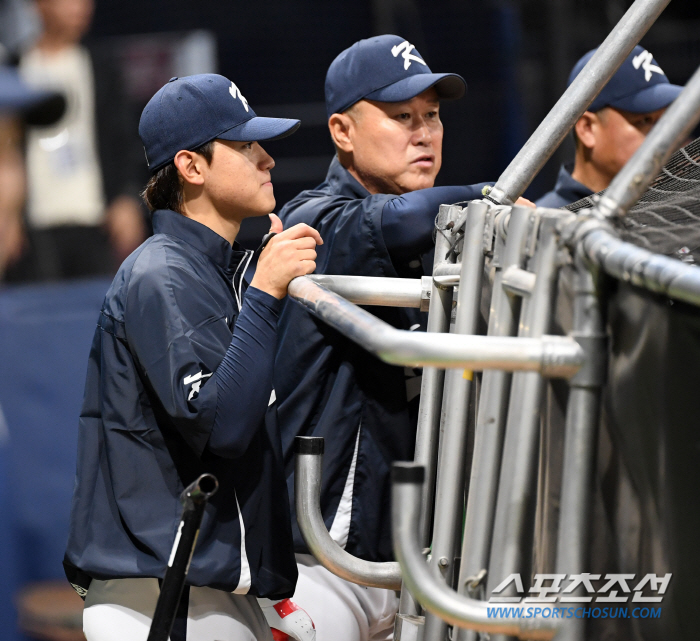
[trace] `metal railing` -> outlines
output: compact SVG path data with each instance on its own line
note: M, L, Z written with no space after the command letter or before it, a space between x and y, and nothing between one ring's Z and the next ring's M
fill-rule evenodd
M397 329L306 277L297 277L289 285L289 295L326 323L386 362L397 365L410 366L426 365L445 368L468 368L472 370L495 369L507 371L535 371L549 377L570 378L582 366L582 353L576 341L566 337L552 336L524 339L506 337L418 333Z
M601 393L605 381L607 342L601 309L601 293L591 264L624 281L700 306L700 269L620 241L605 222L605 217L623 215L648 185L683 136L700 118L700 77L697 73L593 211L579 217L562 210L527 209L474 201L466 208L441 206L432 279L420 281L327 276L297 278L290 284L289 293L313 314L388 363L424 366L414 465L399 466L393 489L394 543L397 563L367 563L346 553L329 536L319 512L320 445L298 445L296 498L300 527L310 549L326 568L346 579L364 585L396 588L404 580L400 610L419 641L445 641L448 625L458 626L451 637L458 641L475 641L476 631L532 639L584 639L585 630L580 621L560 628L550 619L500 619L490 617L485 599L503 578L526 568L527 540L534 529L533 506L538 459L537 442L545 376L567 377L570 392L565 423L563 484L556 572L567 575L586 571L587 528ZM548 117L503 175L488 197L500 203L511 203L527 185L569 129L669 1L637 0ZM428 333L420 334L395 329L353 304L429 307ZM560 269L568 261L574 284L571 336L550 336L554 287ZM482 370L471 460L467 460L467 417L474 370ZM482 288L491 287L487 336L475 335ZM456 568L461 517L465 516L459 572ZM489 259L490 283L484 282L485 259ZM422 551L432 545L428 560Z
M310 551L322 565L341 578L360 585L396 590L401 589L401 575L398 563L393 562L381 563L365 561L349 554L332 539L324 523L320 508L320 497L322 462L324 439L319 437L296 437L294 446L295 458L295 496L297 519L302 535Z
M417 542L419 499L424 478L423 467L410 463L395 463L393 473L392 504L394 545L405 582L411 592L427 610L446 623L465 628L487 632L513 635L523 639L552 639L561 625L561 621L534 617L525 619L490 616L489 607L486 603L458 594L436 578L430 569Z

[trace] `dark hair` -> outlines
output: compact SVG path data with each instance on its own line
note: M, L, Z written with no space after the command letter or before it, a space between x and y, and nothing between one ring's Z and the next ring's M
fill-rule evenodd
M151 212L160 209L169 209L178 213L182 213L183 190L181 177L173 161L161 168L151 177L141 195L146 205ZM195 149L191 150L203 156L207 163L210 164L213 156L213 140Z

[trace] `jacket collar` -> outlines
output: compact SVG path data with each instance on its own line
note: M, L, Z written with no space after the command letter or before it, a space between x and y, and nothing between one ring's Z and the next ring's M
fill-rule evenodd
M369 191L356 180L340 163L336 155L330 165L327 175L326 180L332 192L335 194L352 198L365 198L370 195Z
M554 191L570 203L577 201L594 193L593 191L573 178L571 174L574 166L571 164L561 166L558 176Z
M156 210L152 218L154 233L159 233L175 237L185 242L206 255L221 269L231 277L236 271L241 262L248 254L241 246L234 242L233 246L225 239L206 226L188 217L169 210Z

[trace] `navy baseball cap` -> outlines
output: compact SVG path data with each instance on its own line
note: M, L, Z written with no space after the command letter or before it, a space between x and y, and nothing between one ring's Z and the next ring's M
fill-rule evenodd
M637 45L593 102L588 108L588 111L595 112L607 106L635 113L649 113L668 106L678 97L684 87L671 84L667 77L650 52ZM570 85L596 51L596 48L582 57L576 64L570 75L568 83Z
M233 81L217 74L200 74L180 78L174 77L154 95L143 110L139 125L139 134L143 143L149 168L152 173L171 162L179 151L195 149L215 139L250 142L278 139L291 134L300 126L300 120L258 117Z
M65 108L65 99L60 93L47 91L34 88L22 81L16 70L6 67L0 67L0 113L14 113L21 114L28 125L49 125L56 121L63 115Z
M461 76L451 73L433 73L412 44L397 35L382 35L359 41L339 54L330 65L325 82L326 107L328 118L334 113L342 113L360 100L367 99L385 102L399 102L411 99L431 87L435 87L441 99L457 99L464 95L467 85Z

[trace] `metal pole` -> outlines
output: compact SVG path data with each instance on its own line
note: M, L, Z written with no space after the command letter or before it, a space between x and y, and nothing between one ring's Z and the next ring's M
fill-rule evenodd
M435 504L435 512L431 558L431 564L438 569L443 579L450 585L453 572L457 533L461 525L464 502L464 481L467 439L467 418L473 374L471 370L451 370L446 374L443 404L445 417L440 442L439 467ZM454 326L450 331L454 334L475 334L477 329L484 266L483 233L489 206L485 202L473 201L468 205L465 232L461 257L461 270ZM424 641L442 641L446 634L447 624L441 619L429 614L425 618Z
M597 204L595 209L605 216L622 216L636 203L673 153L679 149L700 120L700 68L698 68L686 85L682 92L651 131L637 151L616 176Z
M360 305L420 308L422 297L422 280L416 279L338 275L312 274L307 277L315 282L334 292L353 303Z
M417 429L414 461L425 468L425 482L421 501L420 526L421 540L425 546L429 545L436 474L441 407L445 374L445 370L427 366L423 371ZM453 290L440 288L433 284L431 290L431 302L428 320L427 331L431 333L444 333L448 331L452 310ZM439 232L436 238L434 266L442 264L450 246L450 240L443 234ZM437 223L442 225L456 218L461 208L442 206Z
M587 571L587 563L589 524L594 477L594 469L601 396L606 377L607 355L607 339L599 294L594 278L579 253L576 258L575 291L573 325L573 335L579 342L586 355L586 364L571 381L566 420L562 486L557 543L556 574L580 574ZM563 632L562 641L582 641L585 637L585 620L581 620Z
M422 487L421 507L419 521L420 543L428 547L433 513L433 503L437 463L438 439L445 370L433 367L424 367L422 376L420 400L417 425L414 461L424 467L426 481ZM428 333L444 333L448 331L453 299L453 290L439 287L433 282L431 286L427 329ZM394 640L400 641L402 629L401 615L414 616L418 614L418 608L407 589L402 588ZM438 231L436 237L433 268L443 264L450 246L450 241L445 233ZM461 211L459 207L442 205L439 211L437 223L440 230L444 230L448 222L454 222Z
M288 293L316 316L347 337L388 363L407 366L428 365L447 368L493 369L535 371L549 377L571 377L582 365L582 354L579 346L572 338L557 336L543 336L539 338L517 338L513 337L431 334L399 330L305 277L297 277L289 285Z
M294 442L295 462L295 501L298 524L304 540L312 554L324 567L337 576L358 585L396 590L400 589L401 577L398 564L394 562L379 563L366 561L353 556L340 547L330 536L323 520L320 508L320 495L324 439L320 437L296 437Z
M483 373L479 406L475 431L475 438L469 487L458 586L458 593L478 597L478 585L469 590L469 585L482 569L487 568L494 514L507 402L511 376L508 372L492 370ZM496 269L493 283L488 330L488 336L510 336L515 334L521 299L508 294L502 287L503 272L512 267L522 267L525 259L527 234L533 210L522 207L513 207L509 219L506 242L499 232L497 239L497 248L490 266ZM473 631L458 630L457 639L464 641L477 638Z
M521 195L559 145L572 127L668 4L671 0L636 0L624 15L574 81L567 89L527 142L502 174L488 197L498 203L511 204Z
M202 474L182 492L180 499L183 505L182 517L177 531L171 555L162 584L152 621L147 641L167 641L171 632L184 587L191 560L193 555L206 504L218 489L218 482L215 476L208 474Z
M600 267L608 274L618 279L660 294L700 307L700 269L696 266L686 264L676 259L657 254L623 241L613 235L601 225L590 231L583 237L582 247L588 259Z
M489 565L488 594L510 574L522 572L523 554L531 548L526 542L529 534L528 522L532 512L539 432L540 407L544 381L540 375L514 375L512 386L499 483L493 538ZM540 336L546 331L551 321L551 309L556 272L557 238L555 227L557 218L545 217L541 223L539 247L535 257L536 284L534 292L528 303L528 314L521 325L519 336L530 337Z
M413 463L395 463L393 468L392 501L392 529L395 554L399 562L404 580L411 592L428 611L453 625L486 632L515 635L523 639L551 639L562 624L562 619L490 617L488 604L458 594L437 577L434 570L426 562L417 540L417 525L420 489L423 478L423 469Z

